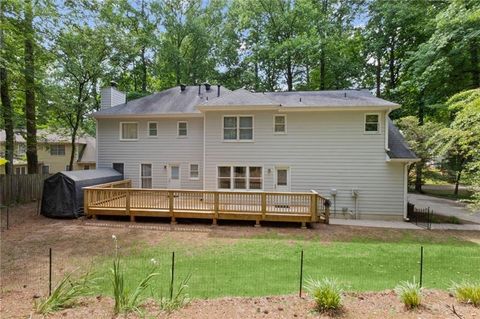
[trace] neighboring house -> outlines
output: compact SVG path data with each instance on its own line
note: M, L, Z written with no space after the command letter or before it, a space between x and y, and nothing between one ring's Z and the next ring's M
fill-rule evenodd
M71 149L70 137L64 134L50 132L45 130L37 130L37 151L39 167L38 172L45 174L52 174L61 171L67 170L70 161ZM95 160L96 139L88 135L84 135L77 138L75 157L73 168L74 170L91 169L95 169L96 165ZM14 174L27 174L26 149L26 139L19 133L15 133L14 156ZM5 131L0 129L0 157L5 157ZM3 165L0 169L0 174L5 174L5 169Z
M373 96L367 91L346 90L334 91L253 93L242 89L233 91L220 87L182 85L125 103L125 94L111 87L102 90L102 109L94 114L97 121L97 167L114 167L132 180L135 187L153 188L252 191L302 192L314 190L333 201L331 212L337 216L399 220L406 216L407 202L407 165L417 160L388 116L389 112L401 106Z

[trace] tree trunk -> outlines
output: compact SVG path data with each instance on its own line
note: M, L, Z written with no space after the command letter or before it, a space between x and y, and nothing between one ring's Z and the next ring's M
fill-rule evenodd
M376 72L376 96L379 97L380 97L381 93L381 61L380 54L377 55Z
M424 162L423 160L416 163L416 173L415 186L415 190L420 193L423 193L422 188L422 179Z
M326 67L325 64L326 64L325 60L325 56L324 47L322 47L320 55L320 90L325 90L326 86L325 83L325 77L326 79L325 72Z
M390 78L388 88L389 91L395 88L396 84L396 77L395 58L395 47L396 43L395 41L395 37L392 37L391 41L391 45L389 49L389 72Z
M25 68L24 72L25 82L25 111L26 117L27 141L27 160L28 174L36 174L38 171L37 144L36 139L36 117L35 94L35 85L34 62L35 57L34 48L33 12L31 0L25 0L25 10L24 33L25 38L24 45L24 56Z
M76 137L78 129L78 125L73 128L73 129L71 137L71 151L69 165L69 169L67 170L72 171L73 169L73 165L75 158L76 145L75 140L76 142Z
M455 188L454 193L455 196L458 196L459 186L460 181L461 177L462 170L459 170L457 173L455 184Z
M146 93L147 91L147 64L145 54L145 47L142 47L141 51L142 69L142 93Z
M419 105L418 112L418 121L419 125L423 125L424 123L425 110L423 109L425 108L424 103L423 91L421 91L419 97L419 102L418 100Z
M288 91L292 91L293 89L293 73L292 68L291 57L289 56L287 60L287 89Z
M473 40L470 43L470 54L471 62L472 84L473 88L480 88L480 78L479 51L477 43L475 39L471 39Z

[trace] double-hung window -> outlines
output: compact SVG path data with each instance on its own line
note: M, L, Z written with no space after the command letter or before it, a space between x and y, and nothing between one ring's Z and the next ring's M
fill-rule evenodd
M286 132L286 116L284 115L275 115L274 118L274 133L279 134L285 134Z
M223 119L223 139L226 141L249 141L253 140L253 116L225 116Z
M187 122L183 121L177 123L177 136L180 137L187 137L188 131L188 126Z
M158 123L156 122L148 122L148 136L151 137L157 137L158 135Z
M51 144L50 147L50 155L55 156L64 156L65 154L65 145L61 144Z
M194 180L198 180L199 178L199 164L190 164L190 179Z
M368 113L370 114L365 114L365 125L364 129L365 133L371 134L375 134L380 132L380 123L379 119L380 117L378 113Z
M262 190L262 167L256 166L218 166L218 189L239 190Z
M141 164L141 188L152 188L152 164Z
M120 125L120 139L123 140L137 140L138 138L138 123L136 122L121 122Z

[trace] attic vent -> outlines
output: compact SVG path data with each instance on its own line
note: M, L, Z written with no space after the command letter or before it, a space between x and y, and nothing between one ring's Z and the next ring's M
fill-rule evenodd
M208 83L203 84L205 85L205 87L206 91L210 91L211 85Z
M184 92L186 88L186 85L184 84L180 84L181 93L182 92Z

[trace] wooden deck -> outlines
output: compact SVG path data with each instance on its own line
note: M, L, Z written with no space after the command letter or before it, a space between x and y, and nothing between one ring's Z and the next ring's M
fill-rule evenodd
M176 218L185 218L212 219L214 225L219 220L253 220L258 227L261 221L301 222L303 227L309 222L323 222L328 223L329 217L329 201L314 192L306 193L252 192L235 192L191 190L143 189L132 188L130 179L117 182L104 184L84 188L84 209L86 216L94 218L99 215L130 216L131 221L135 221L135 217L139 216L146 217L170 217L172 223L176 223Z

